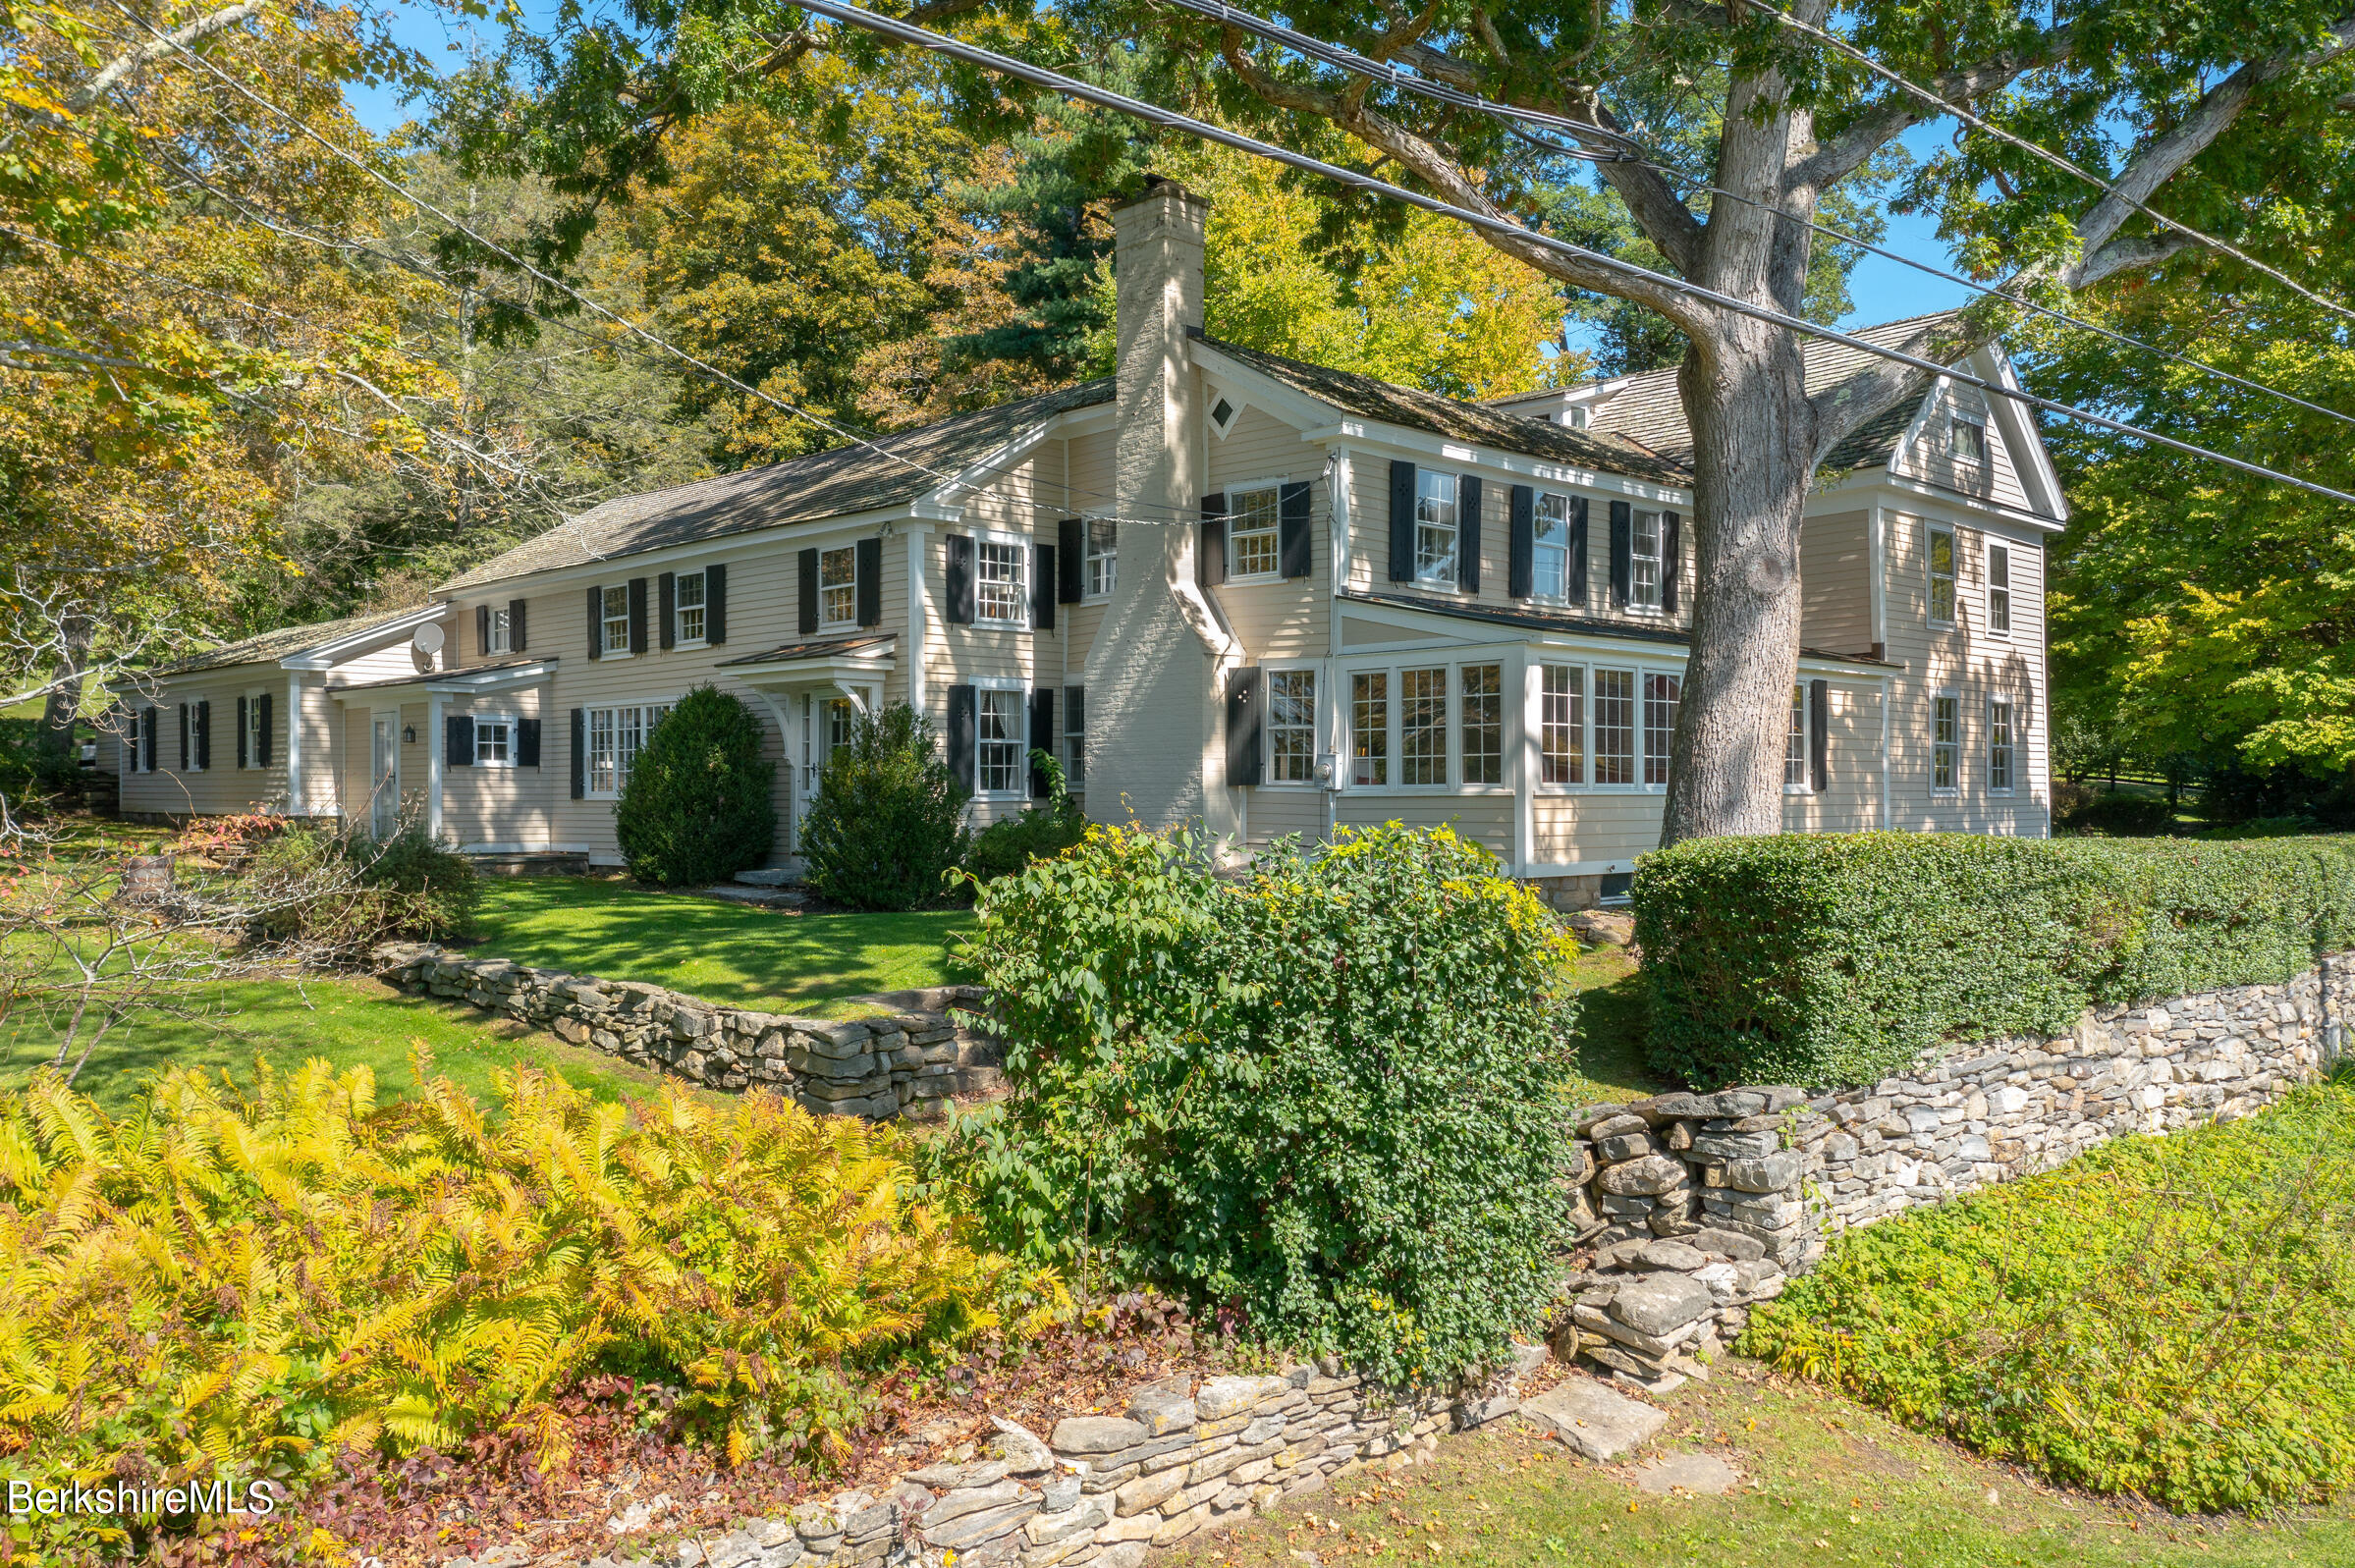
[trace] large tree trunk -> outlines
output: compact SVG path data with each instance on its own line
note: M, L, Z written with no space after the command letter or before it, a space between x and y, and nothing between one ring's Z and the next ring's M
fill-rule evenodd
M1679 371L1680 392L1694 437L1694 539L1696 585L1692 648L1681 695L1673 768L1669 781L1662 843L1701 837L1773 834L1781 831L1782 771L1800 633L1799 540L1813 466L1816 416L1806 397L1801 347L1787 331L1737 318L1710 342L1697 343Z
M80 612L71 612L63 627L61 664L45 698L41 723L37 732L39 749L59 767L69 769L77 765L74 749L74 725L79 714L93 632L91 617Z

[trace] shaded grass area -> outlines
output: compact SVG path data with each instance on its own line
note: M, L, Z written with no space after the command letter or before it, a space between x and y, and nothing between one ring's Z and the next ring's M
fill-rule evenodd
M1625 948L1606 946L1581 952L1576 964L1575 982L1579 990L1579 1008L1575 1032L1578 1067L1564 1093L1576 1104L1633 1101L1677 1088L1652 1071L1645 1060L1644 1040L1648 1011L1640 976Z
M1631 1484L1635 1464L1592 1465L1514 1419L1442 1441L1432 1458L1395 1476L1361 1472L1285 1505L1277 1515L1172 1554L1167 1568L1343 1568L1360 1562L1507 1568L1778 1568L1798 1562L1832 1568L2121 1568L2197 1563L2268 1568L2355 1562L2355 1513L2343 1508L2268 1519L2190 1520L2058 1490L1843 1402L1738 1362L1723 1366L1714 1385L1694 1384L1659 1402L1672 1414L1656 1453L1706 1452L1733 1464L1743 1481L1726 1496L1651 1496Z
M650 892L621 879L563 877L486 878L474 950L534 966L660 985L716 1002L779 1011L830 1014L847 996L949 984L965 977L950 961L949 939L973 929L971 911L961 909L876 914L850 913L795 914L736 905L693 895Z

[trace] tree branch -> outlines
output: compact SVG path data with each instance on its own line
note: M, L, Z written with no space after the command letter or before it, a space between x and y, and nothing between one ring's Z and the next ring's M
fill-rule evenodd
M1791 183L1825 190L1853 173L1887 143L1928 117L1929 111L1914 98L1899 93L1866 113L1794 170ZM2062 63L2072 57L2076 40L2065 24L2041 35L2035 45L1937 76L1925 84L1943 101L1956 108L1969 108L1973 102L2002 90L2028 72Z
M2118 273L2141 270L2157 266L2184 250L2196 247L2200 243L2176 232L2167 231L2151 238L2119 237L2076 264L2069 274L2070 286L2075 289L2086 289Z
M1908 402L1918 402L1935 380L1931 373L1889 359L1875 358L1809 399L1817 417L1817 460L1859 427L1885 409ZM1899 351L1949 365L1993 341L2010 321L2006 314L1974 312L1936 319L1894 346Z
M268 9L269 0L242 0L237 4L218 10L141 44L107 63L94 77L64 98L66 108L76 116L86 111L127 75L149 62L194 44Z

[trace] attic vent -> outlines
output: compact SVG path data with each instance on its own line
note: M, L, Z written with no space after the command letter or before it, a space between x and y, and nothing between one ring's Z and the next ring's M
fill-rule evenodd
M1211 419L1223 435L1232 422L1237 411L1228 399L1221 397L1214 406L1211 411Z

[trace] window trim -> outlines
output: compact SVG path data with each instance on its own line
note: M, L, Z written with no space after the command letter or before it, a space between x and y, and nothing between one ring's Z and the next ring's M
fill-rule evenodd
M970 626L975 629L1025 631L1031 629L1031 602L1034 551L1031 536L1009 530L975 528L968 531L974 545L972 576L974 614ZM1001 619L984 613L982 563L984 549L992 546L1010 548L1015 552L1016 569L1015 583L1017 603L1013 619ZM1028 799L1026 786L1022 797Z
M582 706L584 799L617 800L627 783L626 773L620 765L618 721L616 725L616 775L613 787L602 790L595 786L594 728L596 715L601 712L618 714L621 710L658 708L667 711L676 707L681 699L678 693ZM641 717L638 747L642 750L651 729Z
M2017 553L2010 540L1987 536L1983 541L1983 579L1986 598L1985 619L1988 635L2008 640L2012 634L2010 624L2014 594L2010 580L2012 564ZM1999 585L1996 574L1996 560L1999 553L2003 562L2003 581ZM2001 594L2002 612L1999 624L1997 610L1997 594Z
M598 584L600 595L599 639L599 658L636 657L639 650L630 645L629 582L625 581L615 584ZM618 617L611 612L612 595L621 595L622 609ZM613 629L618 621L621 628L622 643L618 645L612 641Z
M1537 771L1531 782L1533 792L1567 794L1587 790L1592 772L1591 741L1591 681L1592 660L1581 656L1577 661L1540 657L1529 664L1539 674L1534 687L1535 723L1527 728L1534 740ZM1552 670L1574 671L1577 676L1573 694L1578 717L1570 729L1574 733L1577 752L1577 779L1569 781L1548 781L1546 777L1545 734L1548 728L1545 713L1545 673Z
M1817 793L1813 784L1813 718L1805 679L1794 680L1792 710L1794 725L1786 729L1786 744L1782 792L1787 796L1809 796ZM1800 750L1795 758L1790 754L1789 743L1795 737ZM1792 783L1790 776L1794 764L1799 772L1799 782Z
M1028 729L1030 716L1029 683L1021 677L976 676L967 681L975 691L973 776L975 786L971 799L976 803L1026 802L1030 799L1028 758L1030 739ZM985 692L1011 692L1016 696L1016 721L1020 728L1019 752L1016 760L1014 787L1007 790L991 790L980 786L985 776L982 763L981 694Z
M1205 419L1214 434L1223 441L1237 425L1248 405L1246 401L1235 393L1213 386L1208 391L1209 401L1205 406ZM1229 407L1227 417L1222 421L1216 413L1217 406L1223 403Z
M1925 617L1927 624L1933 628L1951 629L1958 626L1960 618L1960 530L1954 523L1924 519ZM1940 578L1936 567L1935 540L1942 533L1949 539L1949 571L1947 575L1949 614L1942 619L1937 613L1937 586Z
M1987 791L1991 797L2008 799L2018 795L2021 753L2018 715L2020 705L2013 693L2007 692L1989 692L1986 703L1987 747L1985 757ZM1997 726L1995 715L1998 708L2001 708L2005 715L2001 729L2007 783L2000 786L1994 784Z
M1989 461L1988 425L1985 417L1972 418L1959 409L1948 413L1945 447L1945 454L1950 461L1983 466ZM1977 453L1966 456L1960 452L1957 443L1957 431L1966 427L1977 431Z
M246 758L243 768L232 771L267 771L268 766L258 760L263 753L267 732L261 717L261 697L267 693L267 688L247 688L243 693L244 733L239 738L239 754Z
M1317 759L1322 753L1326 727L1327 697L1322 676L1324 661L1306 659L1271 660L1261 664L1263 684L1262 738L1263 757L1262 782L1254 789L1314 790L1324 786L1316 775ZM1277 780L1276 775L1274 677L1279 674L1308 673L1312 680L1311 713L1307 729L1309 742L1307 778L1299 780Z
M1282 492L1288 479L1255 479L1226 486L1222 492L1226 498L1224 544L1226 555L1226 581L1228 585L1256 585L1282 581ZM1242 572L1236 568L1237 498L1242 495L1264 493L1272 495L1276 504L1271 523L1265 530L1253 529L1254 533L1265 532L1273 538L1272 567L1264 571Z
M708 576L706 568L677 570L673 577L672 610L672 628L674 646L680 648L694 648L708 646L709 613ZM698 579L703 597L695 608L703 611L705 634L692 637L685 635L683 623L685 613L689 607L683 603L682 589L689 577Z
M1086 685L1081 683L1066 683L1062 688L1061 709L1058 715L1058 748L1065 771L1067 791L1084 795L1086 781ZM1075 716L1079 722L1075 727L1072 722Z
M1631 614L1649 617L1665 617L1667 564L1665 519L1668 510L1664 505L1649 508L1631 505L1628 533L1629 545L1627 602L1623 608ZM1641 520L1646 514L1653 518L1655 551L1649 559L1654 566L1653 602L1645 603L1640 596L1638 565L1646 559L1639 550L1642 533Z
M1961 796L1967 747L1960 689L1953 687L1943 687L1931 691L1929 789L1933 799L1957 799ZM1942 702L1952 702L1955 733L1952 742L1943 742L1938 738L1939 707ZM1950 773L1953 783L1944 786L1938 784L1939 749L1948 743L1954 749Z
M1421 590L1461 592L1461 570L1462 529L1460 514L1462 471L1431 468L1418 465L1415 470L1415 513L1413 520L1415 572L1411 586ZM1446 480L1448 491L1446 502L1451 511L1450 532L1451 541L1444 573L1436 574L1425 569L1422 561L1422 531L1425 526L1421 511L1426 481Z
M1589 608L1588 598L1571 598L1567 588L1577 575L1572 569L1571 547L1571 515L1576 498L1571 491L1537 488L1531 507L1531 597L1542 603ZM1561 592L1551 595L1538 585L1543 575L1538 568L1539 552L1559 547L1562 556ZM1562 506L1562 543L1558 547L1545 544L1539 531L1545 502L1549 499L1559 500Z
M1580 784L1544 783L1542 749L1532 753L1537 758L1529 786L1533 795L1561 796L1586 794L1666 796L1667 784L1643 784L1647 766L1644 715L1646 677L1666 675L1680 683L1690 676L1686 666L1586 649L1550 648L1531 651L1528 668L1559 667L1581 670L1579 732L1582 762ZM1597 767L1597 703L1594 677L1601 672L1622 672L1631 676L1631 783L1604 784L1595 782ZM1531 686L1531 710L1521 719L1521 734L1543 748L1543 676Z
M836 545L818 545L818 630L822 634L854 629L858 623L858 596L859 588L857 540ZM830 616L828 610L829 585L825 578L826 561L830 555L848 554L850 559L850 573L848 586L849 610L847 616L837 619ZM978 588L978 540L976 550L976 588ZM839 592L844 585L835 583L830 590ZM976 601L976 618L978 622L978 595Z
M1119 549L1117 520L1083 515L1081 521L1081 574L1082 586L1081 603L1106 603L1117 593ZM1095 549L1095 527L1102 525L1114 540L1111 550L1099 552ZM1094 567L1100 561L1109 563L1105 585L1100 588L1095 586Z
M520 715L508 711L470 713L474 729L474 765L488 768L513 769L519 765L515 757ZM486 759L482 753L482 730L485 724L496 724L506 728L508 757L499 760Z
M487 613L486 622L491 634L488 645L480 651L486 657L512 653L511 608L507 603L485 605Z

